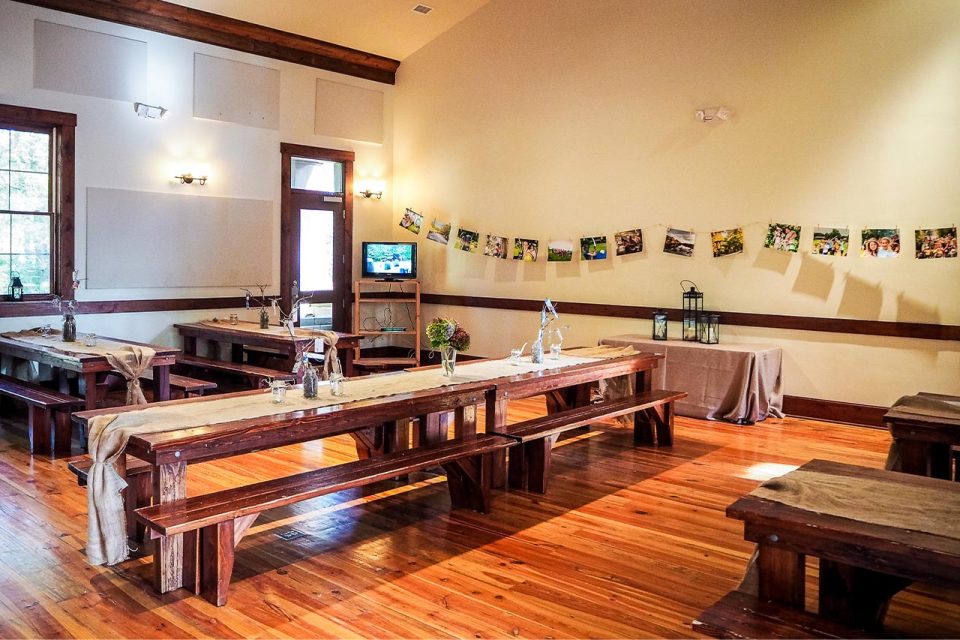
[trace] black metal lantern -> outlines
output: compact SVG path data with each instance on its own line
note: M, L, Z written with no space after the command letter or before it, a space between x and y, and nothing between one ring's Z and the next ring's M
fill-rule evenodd
M653 321L652 340L667 340L668 328L668 315L663 309L659 309L653 313Z
M706 344L717 344L719 341L719 315L715 313L705 313L703 316L703 321L701 329L700 342Z
M12 301L23 301L23 285L18 272L14 271L11 275L10 293Z
M682 339L685 341L699 341L700 330L703 320L702 316L703 312L703 294L692 281L684 280L680 282L683 290L682 325ZM687 290L683 284L688 282L691 286Z

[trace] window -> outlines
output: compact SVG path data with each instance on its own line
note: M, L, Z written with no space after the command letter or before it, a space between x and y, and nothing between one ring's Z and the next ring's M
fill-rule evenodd
M64 295L63 287L70 282L73 268L73 181L74 131L77 117L69 114L0 104L0 293L8 295L12 274L18 274L24 286L26 299L44 299L56 294Z

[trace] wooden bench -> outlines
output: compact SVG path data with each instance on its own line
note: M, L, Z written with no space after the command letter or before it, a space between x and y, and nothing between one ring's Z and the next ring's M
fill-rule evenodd
M761 600L756 596L734 589L692 621L693 631L715 638L734 639L757 638L872 638L881 637L876 630L870 632L858 630L812 613L772 602Z
M446 471L452 506L469 507L481 512L488 512L492 479L493 453L515 445L515 441L496 434L482 434L475 437L411 449L209 494L137 509L137 518L149 528L154 538L184 533L184 585L219 606L226 604L236 545L260 512L343 490L368 484L439 465Z
M28 404L28 437L31 454L49 454L53 452L69 452L71 447L71 430L70 413L73 408L83 406L85 400L5 375L0 375L0 394ZM51 417L53 421L53 439L51 443Z
M196 397L203 396L205 392L216 389L218 385L216 383L175 374L170 374L169 379L169 383L171 390L177 390L184 397ZM152 369L148 368L140 376L141 380L153 381L153 376Z
M247 379L251 388L259 388L264 380L283 380L291 382L296 378L293 373L242 363L229 362L211 359L193 355L177 355L177 364L185 366L238 376Z
M152 501L152 465L133 456L125 456L126 466L125 476L128 486L123 492L128 536L138 542L144 541L145 526L137 520L135 510L141 507L149 506ZM73 458L68 461L68 468L77 478L78 485L82 487L87 485L89 472L93 462L89 456L84 455Z
M652 444L656 433L656 443L662 446L673 445L673 402L686 396L685 392L656 390L642 392L620 399L608 400L564 410L511 425L507 429L504 434L517 440L521 446L511 451L508 477L510 486L545 494L552 447L561 433L601 420L639 412L647 419L635 420L634 438L635 444Z

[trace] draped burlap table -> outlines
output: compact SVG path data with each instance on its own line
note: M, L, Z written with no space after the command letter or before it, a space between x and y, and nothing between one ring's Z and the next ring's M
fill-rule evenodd
M272 404L269 392L183 404L178 403L122 413L98 416L90 421L89 453L93 461L88 478L88 530L87 557L91 564L117 564L128 556L124 505L120 493L126 484L116 471L114 464L123 453L129 438L134 434L142 435L282 414L464 383L489 381L498 378L555 369L628 354L634 351L615 348L592 348L589 356L564 354L558 359L535 365L526 358L516 366L505 359L460 364L452 377L444 377L442 369L425 369L386 375L352 378L343 384L344 396L331 397L323 384L318 398L303 398L302 387L296 385L287 394L287 399L283 405Z
M60 331L52 330L47 336L41 335L39 328L17 332L1 334L6 338L43 347L50 354L64 360L78 361L80 356L92 355L103 356L112 367L125 378L127 385L126 404L147 404L139 381L140 375L150 366L156 350L146 346L137 345L106 339L98 339L97 344L92 346L85 345L81 342L64 342ZM96 389L88 389L86 393L96 393Z

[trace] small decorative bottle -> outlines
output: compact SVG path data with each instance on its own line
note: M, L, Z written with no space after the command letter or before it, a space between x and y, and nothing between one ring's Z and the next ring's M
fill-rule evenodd
M319 376L315 368L310 363L307 357L304 355L303 364L304 369L303 382L303 398L316 398L318 394Z
M259 318L260 329L267 329L269 326L269 315L267 311L266 307L261 307Z
M77 329L75 317L72 313L66 313L64 317L62 336L62 340L65 342L76 342L76 337Z

